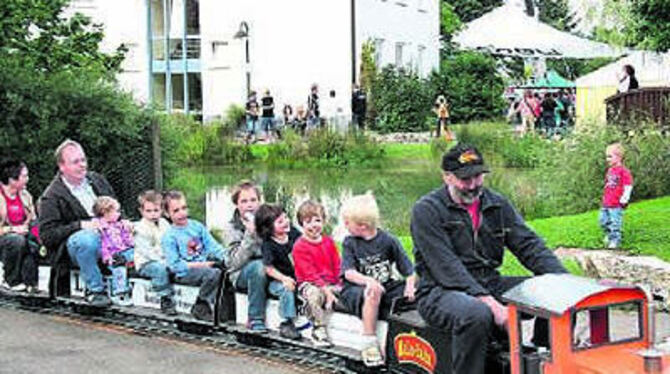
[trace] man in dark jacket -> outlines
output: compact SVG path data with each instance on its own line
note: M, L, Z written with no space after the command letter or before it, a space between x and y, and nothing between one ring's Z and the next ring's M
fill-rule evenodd
M505 328L507 323L507 308L500 302L502 293L525 279L521 277L504 277L496 270L503 262L504 247L508 248L520 261L523 265L537 275L548 273L565 273L565 268L539 237L528 227L507 199L483 186L484 174L488 172L481 154L472 146L459 144L447 151L442 160L444 186L422 197L414 206L411 221L411 234L413 239L417 273L420 278L417 295L419 312L428 324L443 329L448 329L452 337L452 349L453 371L458 374L483 374L488 339L495 326Z
M52 268L50 290L52 296L69 294L69 261L79 266L87 289L87 301L94 306L107 306L110 302L104 291L103 277L98 266L100 255L100 236L97 230L97 224L93 219L92 206L98 196L114 196L114 191L105 178L98 174L87 170L87 161L83 149L79 143L68 139L59 146L55 153L59 171L44 192L40 199L40 237L52 257Z
M358 130L363 131L365 126L365 118L367 107L367 98L365 92L356 84L354 84L352 94L352 126L358 126Z

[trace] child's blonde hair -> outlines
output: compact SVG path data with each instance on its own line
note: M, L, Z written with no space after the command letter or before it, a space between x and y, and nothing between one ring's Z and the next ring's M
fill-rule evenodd
M297 212L297 217L298 223L302 226L305 221L314 217L317 216L321 217L323 221L326 219L324 206L319 203L315 201L311 200L307 200L300 205Z
M608 146L607 145L606 152L610 152L610 151L618 155L622 160L624 159L624 155L625 153L623 145L621 143L617 142L618 143L613 143Z
M96 217L102 217L107 213L114 209L120 209L120 205L118 201L112 197L108 196L101 196L95 199L93 207L93 212Z
M350 221L361 224L366 224L377 229L380 223L380 212L375 198L372 193L369 192L365 194L353 196L344 202L341 211L343 217L346 221Z

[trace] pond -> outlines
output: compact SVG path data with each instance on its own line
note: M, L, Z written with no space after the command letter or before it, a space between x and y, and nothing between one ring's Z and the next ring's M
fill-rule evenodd
M417 199L432 190L442 185L439 161L427 157L396 162L381 168L369 169L352 168L342 169L274 169L262 164L256 164L247 168L215 167L211 168L185 169L172 181L172 187L182 189L185 193L189 202L191 216L206 223L209 228L221 228L230 218L233 207L230 196L232 187L241 179L251 179L259 183L268 202L280 202L294 219L295 210L300 203L308 198L316 199L322 202L326 208L328 216L328 227L336 238L344 233L339 218L339 210L342 202L350 196L371 191L375 196L380 208L383 227L400 236L409 235L409 225L412 208ZM497 168L487 179L486 184L490 186L508 185L511 175L515 180L524 175L524 171Z

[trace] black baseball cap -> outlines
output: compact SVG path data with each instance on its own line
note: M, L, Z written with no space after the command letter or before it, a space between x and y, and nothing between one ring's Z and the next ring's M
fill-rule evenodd
M483 157L479 151L473 146L460 143L450 149L443 155L441 168L445 171L453 173L457 177L461 179L466 179L484 173L488 173L489 169L484 163Z

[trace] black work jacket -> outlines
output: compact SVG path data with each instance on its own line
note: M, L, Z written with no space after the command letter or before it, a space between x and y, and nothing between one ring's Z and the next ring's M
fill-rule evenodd
M496 269L502 264L504 249L508 248L520 261L525 267L537 275L548 273L563 273L567 271L555 256L545 245L543 240L529 228L507 199L485 187L480 200L480 226L478 231L474 232L470 215L466 209L452 200L447 188L442 187L422 197L415 205L412 212L411 229L417 273L420 277L418 296L426 293L433 287L462 291L474 296L492 294L486 285L501 276Z
M43 193L40 199L39 205L40 227L40 237L48 251L53 256L59 253L59 249L65 246L67 240L71 234L81 229L81 221L88 220L92 218L77 199L63 182L60 173L58 173ZM102 175L92 172L88 172L87 177L96 196L108 196L115 197L114 191L108 182Z

